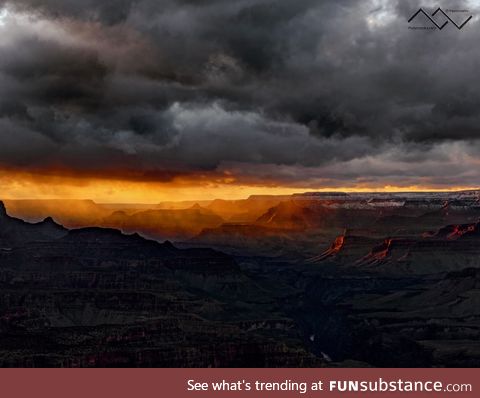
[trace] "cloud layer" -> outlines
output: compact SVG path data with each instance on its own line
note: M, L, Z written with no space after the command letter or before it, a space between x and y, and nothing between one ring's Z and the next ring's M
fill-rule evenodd
M468 9L474 18L460 31L451 24L441 31L409 30L408 18L420 7L417 1L375 0L356 2L346 0L314 1L241 0L233 2L214 0L110 0L100 1L48 0L0 1L0 140L0 166L7 169L119 177L157 181L173 180L178 176L204 174L232 176L234 183L322 187L370 185L474 186L480 181L478 162L480 152L479 11L477 1L455 2L456 9ZM447 1L426 2L425 9L450 6ZM463 21L466 14L458 13L451 16ZM419 19L416 24L428 23Z

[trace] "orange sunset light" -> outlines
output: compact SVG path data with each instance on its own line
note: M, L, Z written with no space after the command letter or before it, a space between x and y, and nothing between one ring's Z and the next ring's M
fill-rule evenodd
M101 178L41 175L20 172L4 171L0 173L0 187L2 194L2 199L91 199L100 203L154 203L165 201L211 200L219 198L226 199L242 199L252 195L289 195L294 193L310 191L375 192L410 192L433 191L450 191L476 189L476 187L463 186L447 187L413 185L409 186L386 185L382 186L361 185L349 186L288 186L272 183L265 185L242 183L237 183L234 179L202 178L197 180L193 178L177 178L170 182L140 181Z

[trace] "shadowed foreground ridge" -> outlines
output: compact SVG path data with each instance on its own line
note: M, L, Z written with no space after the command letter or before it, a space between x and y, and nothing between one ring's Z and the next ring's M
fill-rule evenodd
M137 235L125 235L113 229L89 228L68 231L48 220L39 224L30 224L10 217L2 210L0 217L1 238L0 265L0 278L2 289L0 296L0 340L0 366L54 366L182 366L308 366L322 363L303 348L291 321L275 310L268 296L242 272L232 257L209 249L178 250L170 243L162 244L144 239Z

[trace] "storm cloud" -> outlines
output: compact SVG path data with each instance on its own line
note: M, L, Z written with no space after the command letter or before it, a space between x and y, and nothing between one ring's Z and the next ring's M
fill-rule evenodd
M480 63L480 1L397 1L301 0L297 1L243 0L232 2L213 0L115 0L95 1L53 0L0 1L0 167L44 172L58 170L97 175L131 174L140 179L171 178L184 174L229 172L239 181L320 187L377 185L474 186L480 181L478 162L480 151L480 84L477 77ZM430 23L420 18L410 25L406 21L421 6L433 12L437 7L469 10L451 15L460 22L468 15L474 16L461 31L451 23L441 30L415 30L408 27Z

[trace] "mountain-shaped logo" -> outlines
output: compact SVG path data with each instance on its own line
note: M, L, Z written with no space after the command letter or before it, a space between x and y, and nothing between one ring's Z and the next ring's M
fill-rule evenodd
M431 14L428 13L422 8L415 12L407 22L410 23L421 14L422 14L434 25L429 28L437 28L441 31L447 24L452 23L459 31L474 17L471 15L466 18L463 23L457 24L440 6ZM442 15L447 19L441 24L437 23L436 15ZM468 12L468 10L448 10L446 11L462 13ZM425 27L423 28L427 29L430 27Z

